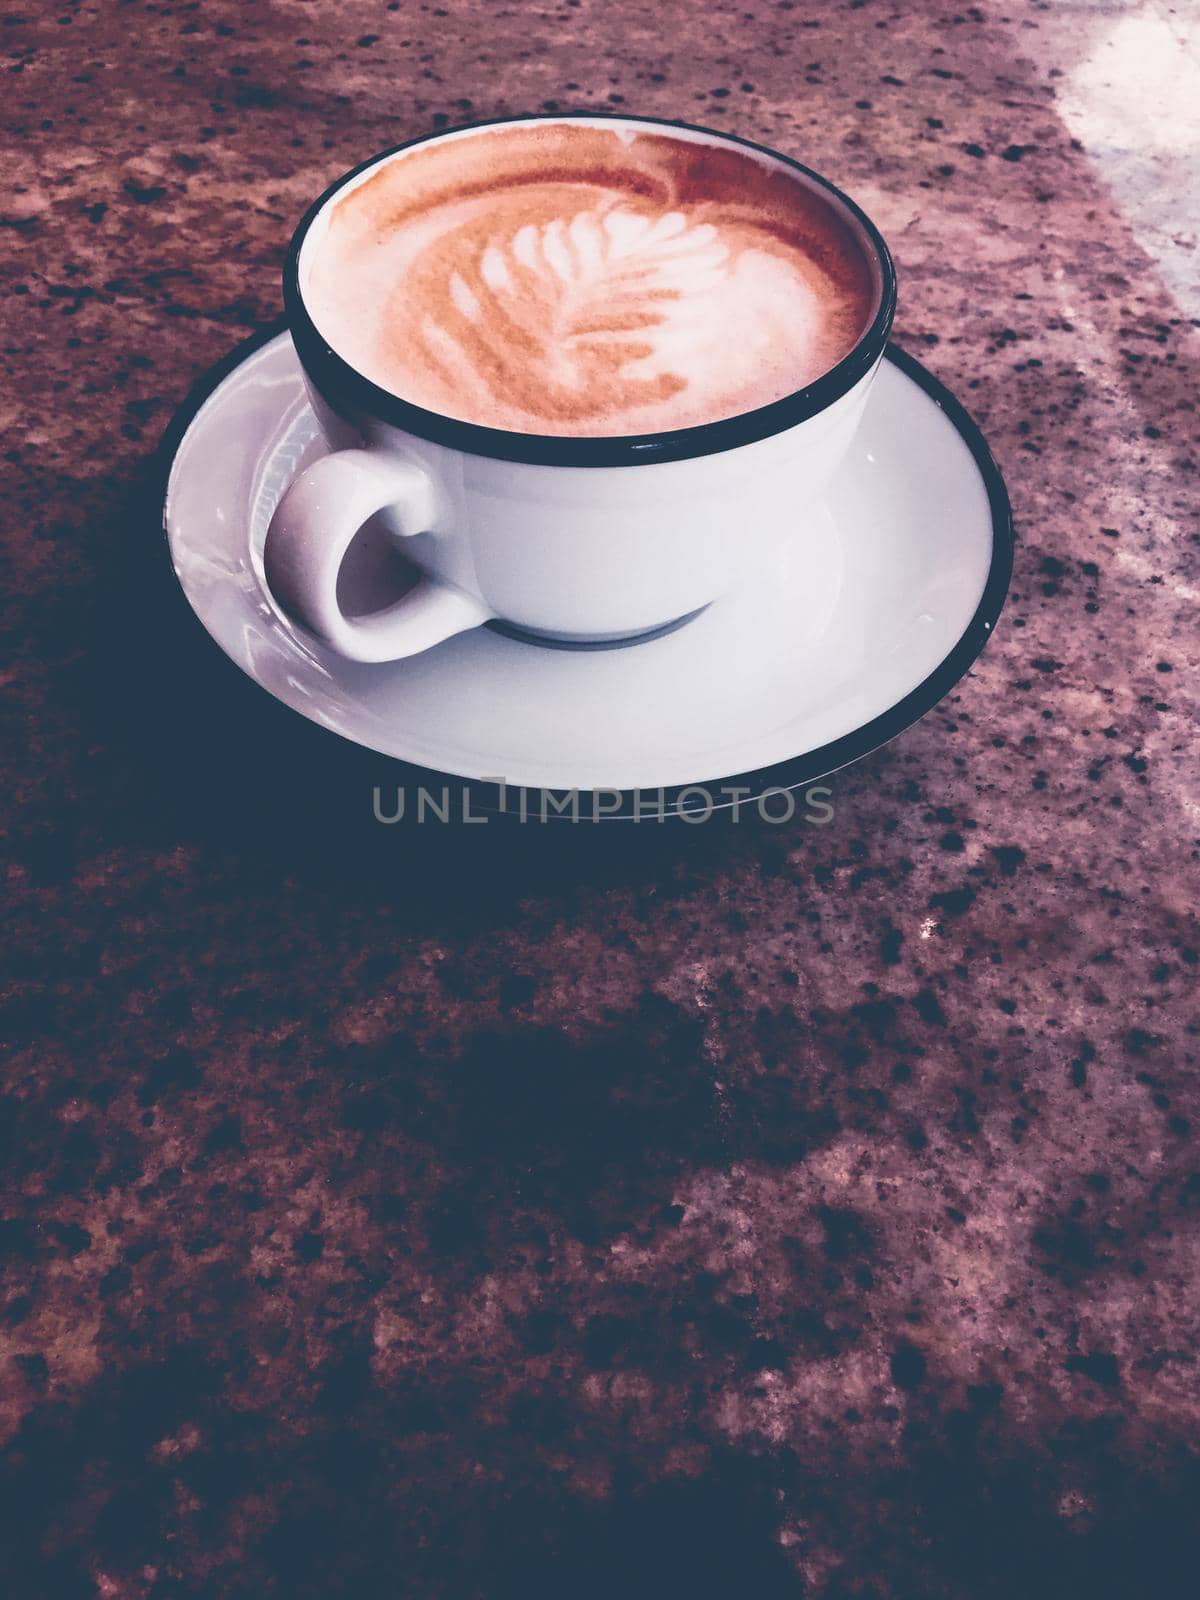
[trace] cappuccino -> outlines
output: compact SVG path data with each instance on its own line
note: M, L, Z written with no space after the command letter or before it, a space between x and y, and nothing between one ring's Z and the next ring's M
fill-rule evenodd
M402 151L338 194L311 231L302 270L304 300L319 333L353 368L402 399L447 417L519 433L609 437L662 432L716 421L759 408L808 386L849 354L871 323L879 298L867 250L849 217L799 171L743 148L635 125L542 120L466 131Z

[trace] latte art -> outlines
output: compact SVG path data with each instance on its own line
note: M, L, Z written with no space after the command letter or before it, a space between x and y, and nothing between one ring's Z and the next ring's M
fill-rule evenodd
M469 330L454 327L452 318L434 322L424 330L425 343L451 363L456 353L496 354L504 368L525 373L526 406L540 387L550 386L554 400L538 409L583 414L603 403L607 374L620 373L630 401L642 390L649 401L685 387L680 376L652 370L661 360L671 321L691 320L703 296L728 280L728 249L711 224L690 225L679 211L656 218L622 209L609 199L593 210L541 224L525 223L511 238L492 237L475 263L470 283L462 270L455 270L449 284L452 306L474 326Z
M652 218L605 199L595 209L541 223L525 222L510 237L491 235L480 253L469 238L453 238L421 271L448 272L446 303L413 328L398 326L392 342L412 368L420 357L443 380L439 405L451 404L455 394L469 394L484 374L494 405L503 405L507 427L533 420L544 426L568 423L571 431L593 431L592 423L635 432L637 415L681 395L688 385L685 369L696 367L712 295L734 283L729 248L710 223L691 224L679 211ZM431 299L437 284L426 285Z
M514 431L579 435L621 435L685 427L750 410L805 387L852 349L870 316L872 287L866 261L849 226L814 189L732 147L568 122L496 128L412 149L334 202L304 290L315 323L336 350L382 387L440 414Z

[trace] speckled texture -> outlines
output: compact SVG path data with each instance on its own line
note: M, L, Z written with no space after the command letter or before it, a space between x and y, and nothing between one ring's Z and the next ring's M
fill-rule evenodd
M70 5L4 18L4 110L17 189L4 195L4 615L7 876L2 1165L0 1588L10 1599L748 1594L919 1600L1192 1594L1197 1563L1200 1205L1196 1072L1196 341L1055 109L1055 87L1108 15L1102 6L901 6L627 5ZM196 376L279 307L279 261L303 204L342 168L374 149L466 116L593 104L708 121L778 145L848 186L889 234L903 275L897 337L969 400L1008 475L1021 539L1010 609L984 658L937 713L834 783L834 824L610 833L406 834L371 823L370 786L393 775L270 704L199 636L167 582L144 489L146 454Z

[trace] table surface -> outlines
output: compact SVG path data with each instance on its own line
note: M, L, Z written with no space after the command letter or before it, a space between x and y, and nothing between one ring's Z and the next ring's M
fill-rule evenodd
M1193 22L1164 4L689 4L71 4L5 17L4 516L6 967L4 1002L0 1561L7 1597L784 1595L953 1597L1190 1594L1196 1560L1200 1186L1196 1146L1196 436L1195 143L1184 109L1200 74ZM1009 607L986 654L935 713L833 783L833 824L556 832L381 828L370 791L391 771L269 703L200 635L163 574L151 451L193 382L278 310L282 251L308 199L363 155L434 127L494 114L600 107L707 122L777 146L842 182L890 237L902 278L896 339L968 401L1008 478L1020 543Z

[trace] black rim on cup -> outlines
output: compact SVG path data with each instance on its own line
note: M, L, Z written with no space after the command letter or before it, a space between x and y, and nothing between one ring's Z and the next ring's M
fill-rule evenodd
M771 148L725 132L681 121L602 112L576 112L489 119L419 136L370 157L334 182L309 208L293 236L284 267L283 286L286 315L299 358L320 394L335 411L348 415L365 414L404 431L473 454L517 462L576 467L652 464L713 454L769 437L820 413L856 385L874 366L887 344L896 304L896 272L886 244L873 222L852 199L815 171ZM849 354L813 383L763 407L697 426L649 434L607 437L547 435L495 429L446 416L415 405L372 382L343 359L320 334L306 308L300 286L300 257L310 227L336 194L361 174L405 150L459 133L518 123L556 123L574 120L615 122L673 129L744 148L796 172L827 195L859 225L880 276L879 305L871 322Z

